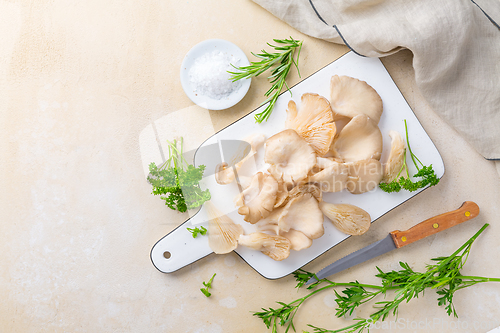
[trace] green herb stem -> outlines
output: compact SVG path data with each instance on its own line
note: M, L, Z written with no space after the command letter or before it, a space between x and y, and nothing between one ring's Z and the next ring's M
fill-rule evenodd
M198 207L211 198L209 190L201 190L199 183L203 176L205 166L201 165L196 168L192 165L188 164L183 155L183 139L182 136L179 140L167 141L169 156L166 162L158 168L155 163L151 163L149 167L150 173L148 180L153 187L152 194L157 195L162 199L169 208L183 212L187 211L187 209L193 209Z
M206 297L210 297L211 295L212 294L208 291L213 287L211 285L215 276L216 276L216 273L214 273L210 280L207 282L203 282L203 284L205 287L206 288L201 288L200 290Z
M382 190L389 193L394 192L398 192L402 189L412 192L424 187L437 185L440 179L436 175L431 165L425 166L412 151L409 140L408 128L406 119L404 120L406 141L410 155L410 157L418 172L412 176L416 178L421 178L421 180L414 182L411 179L406 159L407 159L406 149L403 156L403 164L397 176L389 183L382 182L378 185ZM405 169L407 178L400 176L403 169Z
M295 330L293 319L299 308L307 299L324 290L336 287L348 287L340 293L334 290L337 304L336 316L341 317L352 314L356 308L372 300L377 296L382 294L387 296L387 291L395 290L393 299L374 302L375 311L367 318L355 318L355 323L339 329L333 330L324 329L313 325L308 325L316 332L326 333L349 332L363 333L365 329L369 331L371 325L376 322L386 320L390 315L397 316L399 307L403 302L407 302L422 295L426 289L434 289L438 295L438 306L444 306L448 315L458 317L453 304L453 297L455 292L478 283L491 282L500 282L500 278L492 278L476 276L467 276L461 275L460 270L467 260L473 243L477 238L489 226L486 224L466 242L448 257L441 257L432 259L436 264L428 265L426 271L422 273L413 271L407 263L400 262L401 270L385 272L377 267L378 272L376 276L382 280L380 285L363 284L358 282L340 283L334 282L327 279L321 279L308 287L309 294L289 303L277 302L281 307L276 309L270 308L253 314L263 320L264 324L275 333L279 326L286 327L285 333L291 328ZM312 273L303 270L299 270L293 274L297 280L297 288L303 287L309 279L316 276Z

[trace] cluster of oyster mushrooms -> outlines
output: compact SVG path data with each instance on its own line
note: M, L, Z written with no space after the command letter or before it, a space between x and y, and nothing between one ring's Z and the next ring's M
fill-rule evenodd
M215 253L227 253L242 245L262 252L275 260L282 260L288 257L291 250L298 251L310 247L313 241L324 234L324 215L341 231L350 235L360 235L367 231L371 223L370 214L355 205L329 203L322 200L322 192L337 192L346 190L354 194L360 194L374 189L382 179L389 182L397 175L404 157L404 143L398 132L391 131L392 147L385 171L380 161L382 150L382 135L378 125L383 109L382 100L376 91L365 82L351 77L334 75L330 80L330 100L317 94L307 93L301 96L300 110L292 99L288 104L285 129L266 140L263 135L254 135L247 139L251 147L250 153L232 168L224 163L218 166L215 176L218 184L227 184L237 180L243 191L234 199L239 212L245 221L254 225L258 231L245 235L242 226L234 223L231 219L217 211L211 202L207 204L207 210L212 219L209 224L209 244ZM267 169L251 175L245 175L238 172L249 159L253 158L264 143L264 159Z

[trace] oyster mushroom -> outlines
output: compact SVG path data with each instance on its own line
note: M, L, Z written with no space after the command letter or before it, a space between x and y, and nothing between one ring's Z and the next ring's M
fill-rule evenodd
M299 196L303 194L308 193L312 194L314 198L318 201L322 201L322 192L320 188L315 184L302 182L298 185L297 185L290 190L287 190L286 197L284 193L280 201L275 203L275 208L280 208L285 206L291 199Z
M348 204L335 204L324 202L320 202L319 206L324 215L332 222L337 229L344 233L351 235L360 235L366 232L369 228L371 224L371 217L366 211L356 206Z
M321 237L324 233L323 220L324 220L322 212L319 208L317 200L313 197L311 193L306 193L294 198L293 198L287 203L279 217L278 224L280 232L287 232L291 229L293 229L301 232L311 239L315 239Z
M238 246L238 239L243 233L243 229L241 225L235 223L226 215L222 213L209 201L203 206L206 208L209 219L208 226L208 239L209 247L217 254L222 254L231 252Z
M306 193L310 193L318 202L323 200L322 199L322 192L320 188L314 184L300 184L296 186L295 186L289 193L287 200L285 200L285 204L286 203L291 199L299 196Z
M276 235L279 235L280 233L278 222L284 210L284 206L273 210L267 217L262 219L255 224L255 227L256 225L258 231L271 232Z
M275 179L280 179L288 186L292 186L298 183L307 177L307 175L316 163L316 153L303 138L299 136L295 130L291 129L287 129L269 138L265 144L265 154L264 158L265 162L270 164L268 171L272 174Z
M389 156L387 161L385 165L384 174L381 182L389 183L396 179L401 172L404 164L406 155L405 152L406 150L404 142L399 132L394 131L390 131L389 135L391 139L391 148Z
M312 240L303 233L299 231L292 229L291 229L287 232L280 232L280 236L287 238L290 241L291 245L291 249L295 251L299 251L308 248L312 245Z
M334 75L331 79L330 84L330 101L333 114L335 119L342 115L351 118L353 118L358 115L363 114L371 118L377 125L383 112L383 105L382 100L376 91L364 81L359 80L351 77Z
M350 162L368 159L374 159L379 160L382 152L383 144L382 135L378 126L365 115L357 115L343 128L338 137L333 143L332 147L335 157L340 157L346 162Z
M317 184L321 191L328 192L337 192L341 191L346 187L346 183L348 179L349 172L349 168L346 164L333 161L329 159L318 157L318 161L317 166L319 170L315 173L306 178L305 182L310 183Z
M215 171L215 179L218 184L225 185L230 183L236 178L234 171L238 172L246 162L254 156L265 141L265 135L261 134L253 134L243 140L250 144L250 152L245 156L241 160L234 164L234 169L231 165L230 167L225 161L217 165Z
M297 108L295 103L292 99L288 104L287 117L285 124L285 128L289 129L293 129L303 138L307 141L319 156L323 156L328 152L336 132L336 127L333 121L333 116L330 104L327 99L317 94L311 93L306 93L301 96L301 107L300 112L297 112Z
M282 236L288 239L291 243L291 249L297 251L310 247L313 241L302 232L292 229L287 232L280 230L278 225L278 221L280 217L283 212L283 208L273 211L270 216L266 218L259 221L256 225L259 232L271 232L272 234Z
M347 182L346 187L348 191L354 194L359 194L367 192L375 189L380 182L383 176L383 168L381 163L377 160L371 159L364 160L355 162L347 163L346 164L349 168L349 174Z
M288 197L289 193L287 184L281 179L279 179L278 182L278 190L276 200L274 207L275 208L279 207L285 204L287 202L285 202Z
M281 236L275 235L271 235L259 232L255 232L248 235L243 235L238 239L239 244L250 248L256 250L260 251L264 254L277 261L280 261L285 259L289 256L290 252L291 245L290 241L286 238Z
M276 209L267 217L257 222L256 226L259 231L271 232L277 235L282 235L292 230L301 231L307 238L314 239L321 237L324 233L323 222L323 215L318 205L318 202L311 193L304 193L300 192L295 196L290 198L286 205Z
M278 189L278 183L271 175L258 172L252 179L250 185L237 196L235 200L236 205L239 207L238 212L240 215L244 215L244 220L253 224L263 218L267 217L273 209L276 201L276 196Z

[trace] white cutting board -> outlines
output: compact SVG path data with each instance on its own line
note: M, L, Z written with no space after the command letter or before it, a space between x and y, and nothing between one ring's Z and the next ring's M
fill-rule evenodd
M384 110L379 125L383 136L384 148L381 159L382 164L386 161L390 148L389 130L397 130L404 136L404 119L408 120L409 138L412 150L425 165L432 164L437 176L441 178L444 173L444 165L440 154L412 111L387 71L379 59L361 57L349 52L291 88L293 97L287 92L282 93L276 103L273 113L267 122L260 124L255 124L254 115L262 111L264 107L259 108L215 134L201 145L206 146L217 144L219 140L241 140L254 133L262 133L269 137L283 130L286 117L286 110L289 100L294 99L300 111L300 96L305 93L316 93L329 99L329 88L330 78L334 75L346 75L365 81L375 89L382 98ZM203 207L199 212L156 243L151 252L151 259L156 269L166 273L175 271L211 253L207 237L198 236L195 240L186 228L195 225L207 226L208 217ZM323 236L313 241L313 245L309 248L298 252L292 250L289 257L282 261L275 261L260 252L239 246L235 251L239 256L264 277L271 279L281 278L295 271L350 236L340 233L326 217L324 222L325 232ZM389 194L377 189L371 192L358 195L354 195L345 190L337 193L323 193L323 201L335 203L349 203L360 207L369 213L373 221L422 191L424 189L411 193L405 191ZM212 175L203 179L201 186L210 190L213 204L235 222L243 225L246 234L255 231L255 227L242 219L233 203L233 199L239 192L237 184L218 185ZM195 165L205 164L215 158L224 159L219 156L207 156L204 149L199 149L194 157ZM257 154L256 165L258 170L262 165L263 149ZM408 156L411 175L416 172Z

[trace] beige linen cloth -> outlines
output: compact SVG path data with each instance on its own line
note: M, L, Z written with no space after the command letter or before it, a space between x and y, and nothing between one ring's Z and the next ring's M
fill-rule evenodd
M500 160L500 0L416 0L412 1L398 0L253 0L279 18L305 34L332 42L345 44L358 55L370 57L384 57L405 48L412 51L416 82L423 96L437 113L460 133L487 159ZM497 167L500 175L500 161L496 161Z

